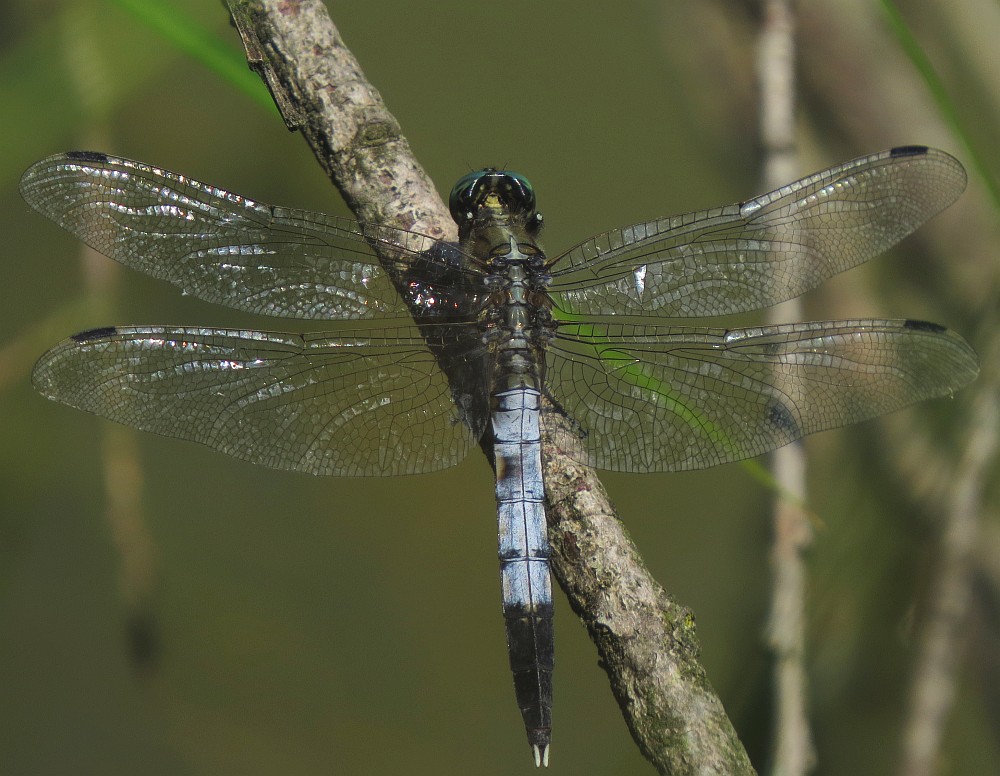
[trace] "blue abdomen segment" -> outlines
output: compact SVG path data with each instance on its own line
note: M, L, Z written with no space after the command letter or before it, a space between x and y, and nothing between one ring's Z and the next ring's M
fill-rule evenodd
M496 394L493 415L494 448L497 474L498 532L503 608L511 669L513 673L516 697L537 764L547 764L551 721L553 655L553 611L549 560L550 554L544 508L539 421L540 394L532 388L521 387Z

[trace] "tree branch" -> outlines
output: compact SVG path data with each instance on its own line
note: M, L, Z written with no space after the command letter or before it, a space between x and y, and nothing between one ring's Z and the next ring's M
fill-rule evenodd
M622 712L639 749L662 774L753 774L747 755L698 661L693 615L667 595L646 570L593 471L576 462L581 459L571 422L549 406L543 408L543 450L549 531L555 575L597 647ZM244 41L250 65L262 75L290 127L301 129L321 164L360 221L392 224L443 239L455 239L455 227L426 174L417 164L395 118L387 111L377 91L368 83L319 0L228 0L229 9Z
M807 462L804 444L800 442L774 450L769 463L777 484L773 510L774 539L771 552L772 592L766 634L774 659L773 771L784 776L802 776L816 764L808 718L808 684L805 663L805 607L807 573L803 554L812 541L812 529L804 505L808 500L806 477ZM795 20L792 0L765 0L758 41L757 64L760 98L761 143L764 155L762 190L772 190L799 176L795 132ZM773 324L803 319L802 303L797 297L767 310L767 321Z

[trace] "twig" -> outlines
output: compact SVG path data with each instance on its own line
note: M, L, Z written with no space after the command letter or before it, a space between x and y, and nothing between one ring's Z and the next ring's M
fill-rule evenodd
M781 776L799 776L809 771L815 762L807 712L807 681L804 661L806 572L802 554L813 538L808 516L801 505L806 502L806 455L800 442L776 450L770 463L778 486L774 504L774 539L771 553L772 577L771 607L767 627L767 639L775 659L774 680L775 711L772 772ZM773 189L795 178L797 171L795 147L794 21L791 0L768 0L764 4L758 51L758 66L761 108L761 136L764 153L764 189ZM770 310L768 316L770 324L802 319L801 304L795 298Z
M938 227L937 250L962 259L936 263L933 304L945 306L954 318L978 318L977 311L987 311L977 344L982 354L983 373L965 396L971 398L969 419L953 436L966 440L961 461L936 436L898 418L884 418L880 425L887 442L880 447L881 460L917 511L927 517L938 536L933 572L916 631L916 650L897 773L910 776L937 772L962 657L971 599L977 583L990 578L979 536L987 497L983 492L995 457L998 389L997 360L1000 356L995 312L998 278L994 235L996 211L968 194ZM954 146L955 135L932 107L926 78L917 78L899 53L889 56L874 42L877 26L864 16L812 3L806 23L812 28L810 90L822 96L830 117L841 123L841 131L862 145L889 135L908 142L912 137ZM989 69L989 54L970 46L968 56L986 73ZM924 21L944 24L955 15L951 8ZM936 76L931 76L931 88L941 105ZM961 34L948 28L944 38L961 40Z
M674 602L647 573L635 548L618 521L596 476L565 453L578 443L569 423L550 407L543 409L543 441L550 540L554 549L553 567L557 578L597 646L614 693L638 747L662 774L752 774L754 770L698 660L692 614ZM389 223L451 240L456 231L425 173L414 160L399 127L363 74L318 0L228 0L229 8L259 68L266 69L270 88L282 92L277 104L290 112L323 166L360 220Z
M118 585L125 608L125 636L134 669L143 673L153 668L159 656L158 629L152 607L157 581L154 543L142 507L143 472L135 430L118 425L102 424L99 454L103 476L105 509L104 518L119 558ZM90 117L103 116L108 80L101 53L93 36L81 33L78 19L65 27L62 47L78 102ZM106 308L114 296L122 268L90 247L81 245L80 252L85 295L94 307ZM99 148L105 146L100 121L85 122L92 126L82 148Z

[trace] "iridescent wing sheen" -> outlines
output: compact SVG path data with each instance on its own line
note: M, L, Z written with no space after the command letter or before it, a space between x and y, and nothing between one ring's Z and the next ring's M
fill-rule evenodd
M579 426L590 465L605 469L630 472L674 471L703 468L763 454L811 433L869 419L925 399L949 395L970 382L979 370L974 350L958 335L938 325L909 320L849 320L739 329L695 328L649 325L568 323L559 326L559 335L548 348L547 375L552 396Z
M170 282L200 299L259 314L305 319L346 320L410 315L372 246L377 245L391 267L396 256L398 269L405 272L411 260L425 258L446 245L424 235L382 225L361 225L352 220L307 211L267 205L156 167L95 152L71 152L44 159L26 170L20 185L22 195L31 206L102 253L131 268ZM465 268L451 271L476 276L474 259L464 256ZM459 285L458 295L475 282L475 276ZM453 259L458 255L457 247L448 246Z
M483 433L490 408L486 385L467 385L465 395L455 396L436 360L412 326L302 335L204 328L112 327L81 333L49 350L34 367L33 384L44 396L142 430L198 442L232 456L273 468L319 475L384 476L436 471L461 461ZM476 361L476 339L465 359Z
M620 228L591 238L552 260L552 291L558 306L568 313L583 315L656 315L666 317L716 316L764 308L797 296L835 274L865 262L889 248L955 200L965 188L966 174L958 161L942 151L910 145L866 156L815 174L745 202Z

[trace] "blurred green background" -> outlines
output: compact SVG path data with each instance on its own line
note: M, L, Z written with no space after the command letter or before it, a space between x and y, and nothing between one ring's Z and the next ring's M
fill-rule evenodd
M78 242L27 209L15 190L19 174L33 161L56 151L90 147L147 161L267 202L347 214L303 142L266 109L126 9L125 4L98 0L8 0L0 5L0 232L3 236L0 379L0 772L6 774L528 773L530 758L513 698L500 614L491 472L480 455L443 474L388 480L324 480L254 468L191 444L127 432L37 396L27 377L34 357L69 333L104 324L196 324L290 328L181 297L175 288L82 256ZM462 173L486 165L508 166L533 180L546 221L545 244L551 253L607 228L746 198L760 191L754 65L757 3L631 0L623 3L342 1L328 3L332 16L443 194ZM920 603L934 562L937 519L894 462L918 433L948 460L959 445L970 392L875 423L810 438L810 505L824 522L810 555L808 662L819 774L885 774L896 764ZM696 614L705 665L758 768L766 767L771 709L769 661L761 638L767 611L770 491L737 464L703 472L603 479L656 578ZM801 172L902 143L932 143L969 160L957 136L947 129L874 2L847 0L837 4L801 3ZM940 321L977 343L982 312L996 293L997 218L975 174L963 201L886 258L834 280L807 300L808 317L905 316ZM959 120L993 176L1000 167L995 141L1000 97L1000 12L995 2L900 2L901 10L959 108ZM553 768L565 774L652 773L633 746L583 628L559 597ZM1000 753L995 611L975 610L941 773L996 774ZM220 2L165 0L150 6L193 23L237 62L242 52ZM142 506L135 523L114 522L105 489L109 460Z

